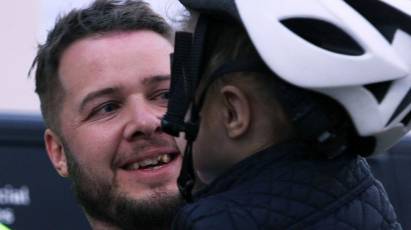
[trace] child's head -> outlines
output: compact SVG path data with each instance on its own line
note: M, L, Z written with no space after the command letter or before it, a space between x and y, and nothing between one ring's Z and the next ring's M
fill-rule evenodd
M315 153L331 159L348 152L363 155L368 155L385 150L399 140L411 127L411 81L410 75L411 57L411 4L392 0L370 1L342 0L333 1L225 0L179 0L189 9L197 12L200 16L195 28L191 56L187 57L176 73L182 73L177 81L177 74L172 76L176 82L189 79L179 89L181 93L195 91L193 98L189 92L187 100L194 108L189 120L194 123L189 125L176 122L173 134L183 131L189 134L189 143L194 140L193 153L194 165L202 179L208 182L237 162L263 148L292 138L310 144ZM191 82L201 78L197 88ZM173 113L167 113L164 124L170 124L167 116ZM190 144L187 153L191 153ZM191 154L186 154L188 161ZM176 45L181 44L177 38Z
M198 170L199 176L204 182L209 182L234 164L248 156L280 141L290 138L292 131L291 125L277 99L274 91L275 79L269 71L252 70L224 73L213 76L220 67L227 63L234 63L240 60L249 61L258 61L258 54L243 28L235 23L229 23L217 20L210 20L208 26L209 30L206 37L206 45L204 57L204 67L203 72L196 95L196 103L203 100L200 112L200 123L198 135L193 145L193 153L194 167ZM200 98L205 95L203 99Z

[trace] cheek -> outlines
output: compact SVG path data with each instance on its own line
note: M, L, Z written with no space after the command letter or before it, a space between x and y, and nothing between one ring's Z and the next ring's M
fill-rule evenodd
M204 146L200 133L196 141L193 145L193 162L195 170L197 173L201 181L208 184L209 180L210 180L207 175L209 170L209 164L208 166L209 161L206 161L207 157L207 155L210 155L210 151L209 151L207 146Z
M199 133L197 138L193 145L193 158L194 166L200 178L203 182L208 183L215 176L211 176L216 173L215 166L218 164L220 152L219 145L218 137L214 135L208 127L200 127Z
M204 159L206 159L208 155L213 154L209 151L211 150L210 146L209 146L204 143L208 141L207 140L208 138L201 132L200 131L196 140L193 145L193 154L195 166L197 169L202 170L203 167L205 163Z
M71 138L67 141L70 143L71 151L76 157L80 164L91 169L94 171L102 171L102 169L109 167L118 147L118 143L117 132L115 128L100 128L88 126L89 127L83 127L76 129L69 137Z
M208 183L212 181L221 171L221 163L223 162L221 157L224 152L224 132L221 126L220 120L222 119L218 110L216 106L210 106L210 104L205 104L203 108L201 116L199 132L196 140L193 145L193 158L194 166L198 173L198 175L203 182Z

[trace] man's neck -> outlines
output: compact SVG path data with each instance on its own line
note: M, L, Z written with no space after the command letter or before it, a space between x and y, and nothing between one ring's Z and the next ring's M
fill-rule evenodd
M92 230L122 230L118 227L103 221L97 220L87 215L87 218L91 227Z
M98 223L94 224L91 224L91 228L94 230L121 230L121 229L115 226L104 223Z

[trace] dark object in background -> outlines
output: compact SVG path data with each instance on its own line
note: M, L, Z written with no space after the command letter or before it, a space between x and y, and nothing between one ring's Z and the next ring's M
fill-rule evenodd
M399 221L402 225L403 229L411 229L411 136L405 136L400 142L389 150L388 153L376 155L367 159L375 176L383 183L391 202L395 209L399 219Z
M44 149L43 138L44 126L40 115L32 115L0 114L0 222L9 226L13 229L23 230L34 229L48 229L71 230L76 229L80 230L85 229L90 229L89 225L80 207L75 200L74 195L71 189L70 181L61 178L55 171L50 162Z

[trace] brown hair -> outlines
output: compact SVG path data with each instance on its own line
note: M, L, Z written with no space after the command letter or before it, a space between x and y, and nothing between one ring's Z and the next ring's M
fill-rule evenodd
M197 92L202 92L207 89L207 95L213 95L223 86L229 84L234 85L246 91L255 102L258 102L267 115L276 131L273 138L287 138L292 134L291 125L281 105L277 99L277 96L275 91L276 81L272 73L243 72L229 73L219 77L209 86L210 78L214 71L227 62L233 62L237 60L248 60L257 56L257 52L247 33L242 26L235 22L231 21L222 21L210 18L208 22L207 33L205 43L205 48L203 68L202 78ZM188 21L188 27L193 21ZM209 85L208 89L204 88Z
M97 0L88 7L83 9L74 9L64 16L59 18L54 27L48 34L46 42L38 47L38 53L34 60L30 72L36 66L35 77L36 87L35 91L39 96L41 104L41 109L45 122L46 126L59 133L59 113L61 110L61 102L64 96L58 74L59 62L64 51L72 44L76 41L92 35L109 33L110 32L142 30L150 30L159 34L171 42L172 38L172 29L162 17L152 11L147 3L137 0Z

